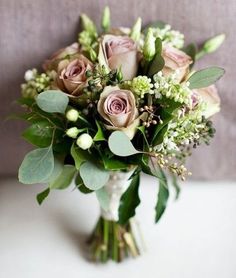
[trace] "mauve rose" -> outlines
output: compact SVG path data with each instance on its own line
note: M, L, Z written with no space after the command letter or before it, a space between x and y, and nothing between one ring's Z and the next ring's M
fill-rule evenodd
M68 56L74 55L79 53L79 45L78 43L74 43L66 47L59 50L53 54L50 58L51 59L46 60L43 65L43 68L45 71L50 70L56 70L57 66L60 61Z
M215 85L212 85L205 88L195 89L193 90L193 94L200 96L200 97L206 104L206 109L203 114L203 116L205 116L207 118L211 117L211 116L220 111L220 98L219 96L216 88Z
M178 70L176 76L177 81L181 82L186 76L189 72L189 66L192 62L192 58L182 51L168 45L164 47L162 54L163 58L164 58L165 64L164 68L162 70L164 76L168 76Z
M97 107L98 111L101 116L107 123L106 128L110 130L121 130L126 133L129 138L132 139L135 133L137 127L139 123L138 111L136 107L135 98L132 92L128 90L123 90L116 86L106 86L100 96Z
M138 68L138 53L136 43L132 39L127 36L118 36L107 34L109 35L104 35L101 41L99 48L98 60L101 65L105 65L108 68L112 70L121 68L124 80L130 80L136 76Z
M58 65L56 83L59 89L69 94L75 95L79 95L81 91L87 84L87 79L86 72L87 70L91 70L93 69L93 65L91 61L89 61L86 57L81 54L79 54L71 60L64 60L60 61Z

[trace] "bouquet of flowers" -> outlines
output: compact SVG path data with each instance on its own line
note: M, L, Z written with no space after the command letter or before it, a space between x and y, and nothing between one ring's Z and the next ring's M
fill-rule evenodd
M52 190L63 190L72 184L80 192L86 194L95 193L101 208L101 216L89 240L93 260L105 262L110 258L118 262L130 255L135 256L139 255L139 248L133 232L132 219L140 202L139 191L140 173L145 173L156 178L159 183L157 190L157 202L155 206L155 223L159 220L165 210L169 195L169 190L172 185L178 195L180 189L176 178L184 179L191 174L185 167L185 160L191 154L191 150L202 143L208 144L216 132L209 118L220 110L220 100L214 84L224 73L224 69L215 66L197 71L193 70L194 61L201 58L206 54L215 51L224 40L224 33L206 41L199 50L194 43L184 47L184 35L162 22L156 22L143 28L139 17L132 28L110 28L110 8L106 7L103 13L100 32L88 15L82 14L81 19L83 29L78 35L78 41L58 51L49 59L44 62L42 74L35 69L25 71L25 82L22 86L22 96L18 102L27 110L18 116L31 125L23 132L23 138L37 147L26 155L19 169L19 181L25 184L47 183L45 190L37 195L37 200L40 205Z

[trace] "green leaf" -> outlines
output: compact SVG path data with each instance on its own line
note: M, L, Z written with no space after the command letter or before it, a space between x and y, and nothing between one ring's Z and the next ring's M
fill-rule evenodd
M106 211L108 210L109 206L110 199L108 194L106 190L103 188L105 187L101 188L100 189L95 191L96 195L97 198L102 209L104 209Z
M64 114L69 102L69 100L68 96L64 93L60 91L56 90L47 90L49 91L45 91L39 94L36 99L36 102L40 109L41 109L46 112L53 113L60 113Z
M47 120L40 120L36 123L35 123L25 130L22 135L24 139L25 139L32 144L37 146L40 147L46 147L50 145L51 143L54 129L55 128L51 126Z
M103 157L102 155L103 165L104 163L104 168L107 170L123 170L127 169L128 165L124 162L121 160L117 159L113 157L110 158L104 155Z
M172 178L172 184L176 192L175 200L176 198L176 201L179 197L179 196L181 189L178 183L177 178L173 173Z
M85 194L91 193L94 192L94 191L87 188L84 184L82 179L79 174L78 172L78 176L77 174L75 181L76 186L80 192L84 193Z
M131 142L127 135L124 132L120 131L114 131L110 136L108 140L109 149L110 149L112 153L118 156L124 157L139 153L134 147Z
M108 182L109 176L110 176L109 171L106 170L101 168L94 164L89 161L85 161L80 167L80 175L86 187L92 190L97 190L101 188Z
M158 198L157 203L155 207L156 216L155 217L155 222L157 223L160 219L164 212L166 208L168 199L169 197L169 192L168 187L167 180L163 171L161 170L160 170L162 175L162 179L159 179L159 183Z
M18 177L20 182L24 183L25 184L31 184L43 182L50 177L53 171L54 167L54 158L52 148L52 146L50 146L46 148L37 149L30 152L26 155L19 169Z
M195 44L193 43L192 43L188 45L182 49L184 52L192 58L193 62L190 66L192 67L195 61L197 52L197 48Z
M42 192L38 194L37 194L36 198L39 205L41 205L43 202L48 196L50 192L50 188L48 188Z
M80 148L79 148L73 143L71 147L71 154L74 160L76 169L79 170L82 163L83 162L89 159L89 155L87 151L85 151Z
M139 174L135 175L137 176L134 176L129 187L128 188L124 193L121 198L120 202L119 211L119 223L122 225L126 224L130 218L134 216L135 214L136 207L140 204L140 200L138 192L139 188L139 184L140 180Z
M102 129L98 121L96 121L97 129L98 129L96 134L95 135L93 139L93 141L102 141L106 140Z
M162 123L155 126L154 133L152 141L152 143L154 146L160 144L162 142L164 135L167 130L168 124L173 118L174 116L170 113L164 110L163 109L161 115Z
M224 75L225 71L223 68L217 67L211 67L201 70L198 71L192 74L188 80L189 84L190 82L189 88L192 89L202 88L207 87L212 84L216 82L218 80Z
M152 76L157 73L161 70L162 70L165 64L165 62L161 54L162 52L162 42L160 38L156 38L155 45L156 53L153 59L150 63L148 72L148 76Z
M59 175L56 179L49 184L49 187L52 189L64 189L68 187L71 183L75 174L76 170L74 166L72 165L64 165L62 172Z

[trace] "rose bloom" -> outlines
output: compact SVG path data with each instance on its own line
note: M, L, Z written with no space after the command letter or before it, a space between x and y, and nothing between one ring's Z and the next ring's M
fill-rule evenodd
M220 98L219 96L216 88L215 85L212 85L205 88L195 89L193 90L193 94L200 96L200 97L206 104L206 109L203 114L206 118L208 118L212 116L216 113L220 111Z
M56 84L58 88L67 93L73 95L79 95L81 91L87 84L87 79L86 72L87 70L91 70L93 69L93 65L91 61L89 61L86 57L81 54L79 54L71 60L66 60L66 59L59 62L57 71Z
M138 52L136 44L132 39L127 36L118 36L107 34L109 35L104 35L102 39L100 44L99 49L98 59L100 64L104 65L108 68L112 70L121 68L124 80L130 80L136 76L138 68Z
M63 59L68 56L74 55L79 53L79 45L78 43L74 43L66 47L59 50L52 55L50 59L46 60L43 65L43 68L45 71L50 70L56 70L59 62Z
M167 45L167 46L164 47L162 54L163 58L164 58L165 64L164 68L162 70L164 76L168 76L178 70L176 74L176 78L179 82L183 81L189 72L189 66L192 62L192 58L182 51L173 47Z
M134 137L136 129L140 121L138 115L138 111L136 107L135 98L132 92L128 90L123 90L116 86L107 86L103 91L100 96L97 107L100 116L108 123L104 126L109 130L120 130L124 132L131 139Z

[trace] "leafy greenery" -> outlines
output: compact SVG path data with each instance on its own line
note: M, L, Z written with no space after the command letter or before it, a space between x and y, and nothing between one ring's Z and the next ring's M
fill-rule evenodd
M60 91L54 90L49 90L39 94L36 99L36 102L40 109L41 109L46 112L53 113L60 113L64 114L69 102L69 99L67 95L66 97L66 94Z
M53 189L64 189L68 187L71 183L75 174L76 170L76 168L72 165L64 165L64 166L61 172L58 177L49 184L50 188Z
M140 152L135 149L127 135L124 132L120 131L114 131L110 136L108 140L109 149L110 149L112 153L118 156L122 156L121 157L133 155Z
M140 204L140 200L138 192L139 188L140 179L140 175L138 174L132 178L131 183L128 188L124 193L121 198L120 202L119 211L119 223L122 225L126 224L130 218L134 216L135 214L136 207Z
M19 173L18 175L19 181L25 184L32 184L36 183L45 182L51 175L53 171L54 167L54 158L51 144L50 146L46 148L36 149L28 153L25 157L19 169Z
M83 181L84 185L88 188L92 190L97 190L101 188L106 184L108 180L110 175L108 171L94 164L89 161L85 161L80 167L80 175Z
M166 208L168 199L169 197L169 192L168 187L167 180L165 176L163 171L161 170L162 179L159 179L159 183L158 198L157 203L155 207L156 216L155 217L155 222L157 223L160 219L164 212Z
M190 82L189 88L192 89L203 88L213 84L214 83L224 75L225 71L223 68L217 67L211 67L201 70L198 71L192 74L188 80L189 84Z
M156 51L155 55L153 59L150 63L148 71L148 76L152 76L158 72L163 69L165 63L163 58L161 54L162 54L162 42L160 38L157 38L155 42L155 45Z
M104 211L108 210L109 206L109 202L110 200L109 196L107 192L104 188L105 187L101 188L100 189L95 191L96 195L102 209L106 210Z
M38 203L40 206L43 202L48 196L50 192L50 188L48 188L42 192L36 195L38 196L36 198Z

